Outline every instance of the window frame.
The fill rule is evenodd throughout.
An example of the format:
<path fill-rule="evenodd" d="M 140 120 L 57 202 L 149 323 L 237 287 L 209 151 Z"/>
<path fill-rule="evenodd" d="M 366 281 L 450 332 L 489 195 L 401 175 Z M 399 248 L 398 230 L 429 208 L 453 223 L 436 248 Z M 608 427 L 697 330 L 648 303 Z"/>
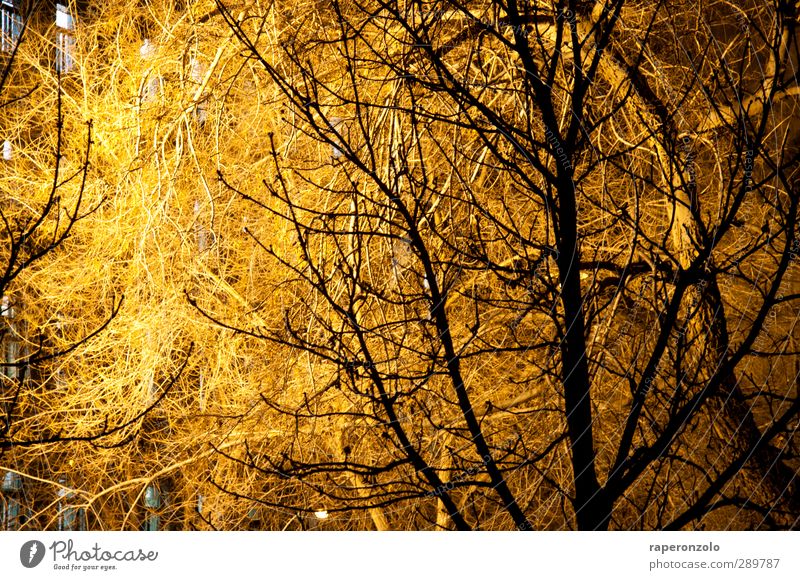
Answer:
<path fill-rule="evenodd" d="M 17 0 L 1 0 L 0 5 L 0 52 L 8 53 L 12 53 L 15 49 L 18 43 L 22 32 L 23 22 L 19 9 Z"/>
<path fill-rule="evenodd" d="M 56 71 L 62 74 L 66 74 L 73 70 L 75 63 L 75 53 L 76 41 L 74 36 L 75 24 L 75 19 L 67 5 L 56 3 L 56 10 L 55 22 L 56 30 L 56 48 L 55 63 Z"/>

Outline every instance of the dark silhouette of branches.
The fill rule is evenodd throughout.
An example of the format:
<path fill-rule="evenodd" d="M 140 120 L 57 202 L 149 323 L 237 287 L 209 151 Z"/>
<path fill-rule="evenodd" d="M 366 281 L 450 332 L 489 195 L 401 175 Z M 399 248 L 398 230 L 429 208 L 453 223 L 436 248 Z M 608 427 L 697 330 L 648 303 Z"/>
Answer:
<path fill-rule="evenodd" d="M 788 2 L 749 3 L 737 12 L 710 3 L 697 13 L 669 0 L 645 6 L 622 1 L 523 3 L 329 2 L 320 14 L 283 14 L 274 38 L 265 32 L 267 17 L 217 1 L 218 12 L 248 58 L 280 94 L 285 133 L 264 135 L 271 163 L 262 184 L 243 184 L 219 170 L 219 182 L 283 230 L 245 229 L 253 244 L 285 278 L 265 303 L 238 313 L 199 287 L 188 300 L 213 324 L 269 345 L 306 369 L 281 390 L 262 393 L 252 422 L 275 416 L 290 432 L 280 439 L 247 439 L 245 452 L 219 452 L 237 468 L 286 485 L 287 496 L 243 494 L 262 504 L 311 513 L 310 496 L 332 513 L 366 510 L 378 529 L 421 521 L 444 528 L 680 528 L 696 526 L 790 528 L 797 524 L 797 390 L 794 376 L 797 231 L 798 139 L 796 124 L 797 7 Z"/>

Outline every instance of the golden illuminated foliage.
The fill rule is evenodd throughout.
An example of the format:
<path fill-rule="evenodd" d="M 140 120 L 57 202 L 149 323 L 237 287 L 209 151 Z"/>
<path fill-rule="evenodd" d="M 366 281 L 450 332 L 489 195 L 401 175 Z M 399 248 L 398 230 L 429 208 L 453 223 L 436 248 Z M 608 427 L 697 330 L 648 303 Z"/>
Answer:
<path fill-rule="evenodd" d="M 33 17 L 1 93 L 0 127 L 16 148 L 0 174 L 6 263 L 30 220 L 45 216 L 20 246 L 23 257 L 49 249 L 4 283 L 30 375 L 23 381 L 6 373 L 3 404 L 14 406 L 0 467 L 26 476 L 30 528 L 63 526 L 65 496 L 93 528 L 268 529 L 540 528 L 791 527 L 798 505 L 785 494 L 797 456 L 795 289 L 797 244 L 796 11 L 778 3 L 702 3 L 580 2 L 532 2 L 514 8 L 495 2 L 189 2 L 91 2 L 76 18 L 72 68 L 59 74 L 51 65 L 55 29 Z"/>

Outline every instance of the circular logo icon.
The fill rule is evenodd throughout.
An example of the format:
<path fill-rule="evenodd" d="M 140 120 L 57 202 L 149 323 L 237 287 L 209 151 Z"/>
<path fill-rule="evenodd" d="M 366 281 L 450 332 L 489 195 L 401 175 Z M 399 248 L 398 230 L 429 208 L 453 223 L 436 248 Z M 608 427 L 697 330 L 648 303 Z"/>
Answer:
<path fill-rule="evenodd" d="M 43 543 L 37 540 L 30 540 L 23 544 L 20 550 L 20 560 L 23 566 L 27 568 L 33 568 L 39 565 L 42 561 L 45 555 L 45 547 Z"/>

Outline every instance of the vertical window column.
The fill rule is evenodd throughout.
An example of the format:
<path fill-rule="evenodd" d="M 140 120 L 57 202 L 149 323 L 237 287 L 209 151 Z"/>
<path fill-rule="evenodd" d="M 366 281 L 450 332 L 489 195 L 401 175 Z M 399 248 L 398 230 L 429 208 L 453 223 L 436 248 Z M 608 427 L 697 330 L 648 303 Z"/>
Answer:
<path fill-rule="evenodd" d="M 20 357 L 20 346 L 18 336 L 14 327 L 13 320 L 15 313 L 8 296 L 3 296 L 0 302 L 0 315 L 4 320 L 5 324 L 2 333 L 3 359 L 2 375 L 13 381 L 17 380 L 20 375 L 18 364 Z"/>
<path fill-rule="evenodd" d="M 0 34 L 0 50 L 3 52 L 12 52 L 18 42 L 22 27 L 22 19 L 18 11 L 17 0 L 3 0 L 0 4 L 0 19 L 1 23 Z"/>
<path fill-rule="evenodd" d="M 162 83 L 161 79 L 156 69 L 155 61 L 157 46 L 148 39 L 145 39 L 140 49 L 140 59 L 149 67 L 146 71 L 144 84 L 142 88 L 141 101 L 143 103 L 153 101 L 159 94 L 161 89 Z"/>
<path fill-rule="evenodd" d="M 195 95 L 196 102 L 195 103 L 194 114 L 197 121 L 200 126 L 204 126 L 207 116 L 207 106 L 205 98 L 199 91 L 203 85 L 203 81 L 206 71 L 205 65 L 195 56 L 191 58 L 190 65 L 190 79 L 198 91 Z"/>
<path fill-rule="evenodd" d="M 195 230 L 198 252 L 202 253 L 209 247 L 208 238 L 209 233 L 205 226 L 201 222 L 201 204 L 199 200 L 195 200 L 193 208 L 195 223 Z"/>
<path fill-rule="evenodd" d="M 73 503 L 76 497 L 76 493 L 72 489 L 68 487 L 66 478 L 59 478 L 60 487 L 57 492 L 58 498 L 58 531 L 86 531 L 86 514 L 84 508 L 75 507 Z"/>
<path fill-rule="evenodd" d="M 3 495 L 0 514 L 1 518 L 2 528 L 8 531 L 13 531 L 17 530 L 25 523 L 22 514 L 22 506 L 20 501 L 22 496 L 23 490 L 22 478 L 19 474 L 11 472 L 7 472 L 3 478 L 2 485 L 2 491 Z"/>
<path fill-rule="evenodd" d="M 68 73 L 74 66 L 75 39 L 73 35 L 74 27 L 74 20 L 69 11 L 68 7 L 61 4 L 56 4 L 56 25 L 57 29 L 56 42 L 56 70 L 61 73 Z"/>
<path fill-rule="evenodd" d="M 159 514 L 162 502 L 161 494 L 159 489 L 153 482 L 145 488 L 144 503 L 147 513 L 143 528 L 146 531 L 159 531 L 160 518 Z"/>

